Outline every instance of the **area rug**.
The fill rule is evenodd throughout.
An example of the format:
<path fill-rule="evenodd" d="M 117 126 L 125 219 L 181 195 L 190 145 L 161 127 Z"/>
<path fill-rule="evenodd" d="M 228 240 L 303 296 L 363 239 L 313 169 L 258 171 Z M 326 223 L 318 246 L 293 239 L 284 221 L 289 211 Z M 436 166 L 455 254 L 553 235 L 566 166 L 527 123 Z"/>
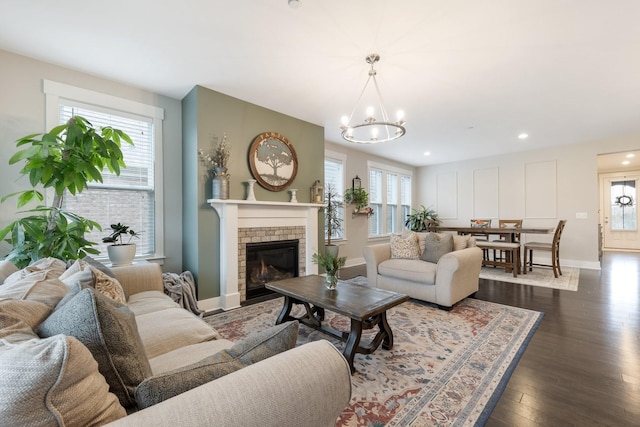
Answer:
<path fill-rule="evenodd" d="M 472 299 L 465 299 L 448 312 L 429 304 L 411 300 L 391 309 L 388 314 L 388 321 L 394 333 L 394 346 L 392 350 L 379 349 L 369 355 L 356 354 L 354 364 L 357 371 L 352 377 L 352 400 L 337 420 L 337 426 L 483 426 L 503 391 L 510 376 L 542 318 L 543 313 Z M 236 341 L 256 330 L 261 330 L 273 325 L 282 307 L 283 298 L 271 300 L 207 317 L 206 321 L 228 339 Z M 342 351 L 345 347 L 341 341 L 301 324 L 297 346 L 314 340 L 327 339 Z M 349 331 L 349 318 L 326 311 L 326 321 L 334 329 Z M 361 339 L 367 343 L 374 330 Z"/>
<path fill-rule="evenodd" d="M 519 274 L 515 279 L 512 273 L 507 273 L 503 268 L 483 267 L 480 274 L 480 278 L 511 283 L 527 285 L 564 290 L 577 291 L 578 287 L 580 272 L 579 268 L 562 267 L 562 275 L 555 279 L 552 269 L 542 268 L 535 268 L 531 271 L 527 271 L 527 275 Z"/>

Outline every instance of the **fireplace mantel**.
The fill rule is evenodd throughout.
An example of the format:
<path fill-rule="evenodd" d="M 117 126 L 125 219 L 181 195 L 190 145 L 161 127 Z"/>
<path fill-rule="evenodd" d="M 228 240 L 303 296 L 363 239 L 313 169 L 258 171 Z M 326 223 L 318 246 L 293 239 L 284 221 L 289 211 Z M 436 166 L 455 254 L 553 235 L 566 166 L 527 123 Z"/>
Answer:
<path fill-rule="evenodd" d="M 220 307 L 225 310 L 239 307 L 241 302 L 240 293 L 238 289 L 238 229 L 243 228 L 287 226 L 305 226 L 306 259 L 299 262 L 305 262 L 306 274 L 318 274 L 318 266 L 312 263 L 311 255 L 318 250 L 317 246 L 318 238 L 318 210 L 325 206 L 321 204 L 261 201 L 210 199 L 206 201 L 217 211 L 220 221 Z"/>

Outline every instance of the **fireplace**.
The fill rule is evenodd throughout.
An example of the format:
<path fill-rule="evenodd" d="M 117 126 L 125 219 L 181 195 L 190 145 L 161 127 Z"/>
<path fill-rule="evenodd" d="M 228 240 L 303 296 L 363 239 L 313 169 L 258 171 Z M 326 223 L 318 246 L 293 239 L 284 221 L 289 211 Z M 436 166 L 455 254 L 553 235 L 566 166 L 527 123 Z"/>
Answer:
<path fill-rule="evenodd" d="M 299 276 L 299 248 L 299 240 L 296 239 L 292 240 L 285 240 L 251 243 L 246 243 L 246 299 L 249 299 L 268 294 L 272 292 L 264 287 L 265 283 L 276 281 Z"/>

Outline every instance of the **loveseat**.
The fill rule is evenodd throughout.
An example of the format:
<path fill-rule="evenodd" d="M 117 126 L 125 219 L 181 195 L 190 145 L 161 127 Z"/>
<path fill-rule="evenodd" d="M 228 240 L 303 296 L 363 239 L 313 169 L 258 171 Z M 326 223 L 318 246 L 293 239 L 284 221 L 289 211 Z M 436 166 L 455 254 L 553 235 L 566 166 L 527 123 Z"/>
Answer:
<path fill-rule="evenodd" d="M 20 271 L 10 262 L 0 260 L 0 425 L 84 426 L 109 424 L 115 426 L 333 426 L 339 414 L 349 403 L 351 391 L 350 370 L 342 354 L 328 341 L 318 341 L 295 347 L 298 323 L 291 322 L 256 333 L 234 343 L 223 338 L 200 318 L 179 306 L 164 294 L 161 267 L 153 263 L 108 269 L 90 263 L 78 264 L 74 271 L 60 260 L 44 259 Z M 111 273 L 122 287 L 112 286 L 116 281 L 103 277 Z"/>
<path fill-rule="evenodd" d="M 363 253 L 366 262 L 367 280 L 369 286 L 390 290 L 406 294 L 416 299 L 437 304 L 442 308 L 451 308 L 454 304 L 476 292 L 479 285 L 479 276 L 482 265 L 482 251 L 476 246 L 474 237 L 424 232 L 406 233 L 401 236 L 392 235 L 389 243 L 378 244 L 365 247 Z M 450 240 L 450 250 L 441 251 L 441 247 L 435 248 L 433 254 L 429 253 L 429 241 L 437 241 L 436 245 L 441 244 L 440 240 Z M 393 244 L 403 249 L 394 251 Z"/>

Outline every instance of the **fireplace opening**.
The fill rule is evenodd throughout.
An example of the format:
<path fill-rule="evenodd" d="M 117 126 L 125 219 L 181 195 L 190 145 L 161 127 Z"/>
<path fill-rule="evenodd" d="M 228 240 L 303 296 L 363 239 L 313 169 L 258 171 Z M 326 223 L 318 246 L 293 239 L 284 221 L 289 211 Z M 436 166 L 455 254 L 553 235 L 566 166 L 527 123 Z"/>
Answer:
<path fill-rule="evenodd" d="M 264 285 L 266 283 L 293 277 L 298 277 L 298 248 L 299 240 L 283 240 L 282 241 L 251 243 L 246 243 L 246 298 L 248 299 L 272 293 Z"/>

